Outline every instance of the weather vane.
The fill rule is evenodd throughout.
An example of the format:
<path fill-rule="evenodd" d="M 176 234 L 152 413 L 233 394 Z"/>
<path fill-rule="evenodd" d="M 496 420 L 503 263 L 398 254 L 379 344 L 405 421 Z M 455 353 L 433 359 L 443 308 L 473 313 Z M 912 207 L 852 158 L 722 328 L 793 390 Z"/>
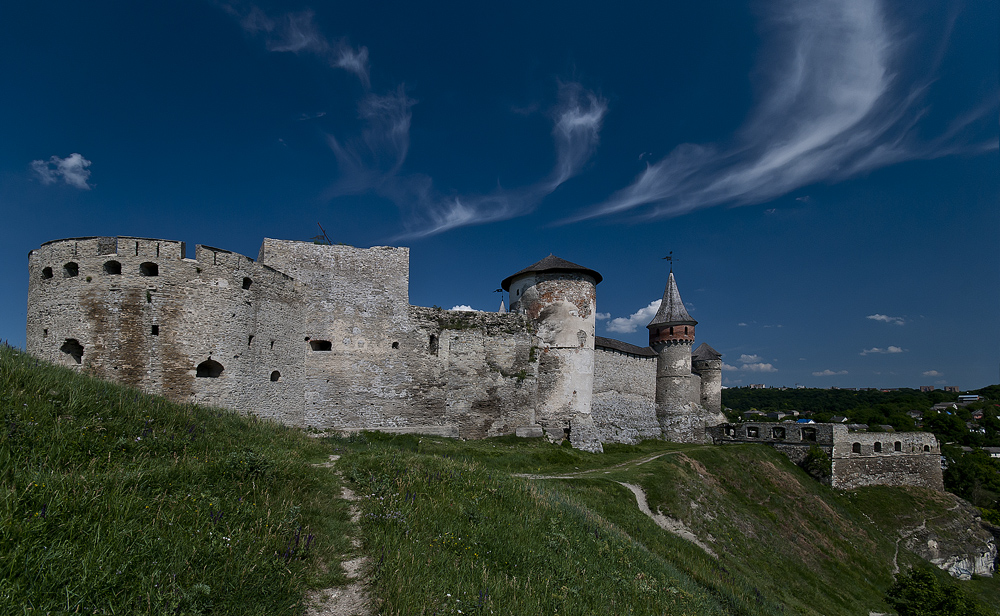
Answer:
<path fill-rule="evenodd" d="M 672 274 L 672 270 L 674 262 L 676 261 L 672 255 L 672 251 L 670 251 L 668 255 L 662 258 L 665 260 L 670 261 L 670 271 Z"/>

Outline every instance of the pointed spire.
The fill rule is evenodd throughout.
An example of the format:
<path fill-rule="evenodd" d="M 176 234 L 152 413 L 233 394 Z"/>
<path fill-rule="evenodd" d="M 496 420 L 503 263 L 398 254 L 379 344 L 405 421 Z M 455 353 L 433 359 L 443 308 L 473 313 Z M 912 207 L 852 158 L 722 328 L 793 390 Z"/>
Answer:
<path fill-rule="evenodd" d="M 657 313 L 647 327 L 651 329 L 655 327 L 666 325 L 694 325 L 698 324 L 688 313 L 678 291 L 672 270 L 669 275 L 667 284 Z"/>
<path fill-rule="evenodd" d="M 721 359 L 722 355 L 712 347 L 706 343 L 702 343 L 692 354 L 692 360 L 697 361 L 709 361 Z"/>
<path fill-rule="evenodd" d="M 498 313 L 506 313 L 508 312 L 503 299 L 502 298 L 499 306 Z"/>

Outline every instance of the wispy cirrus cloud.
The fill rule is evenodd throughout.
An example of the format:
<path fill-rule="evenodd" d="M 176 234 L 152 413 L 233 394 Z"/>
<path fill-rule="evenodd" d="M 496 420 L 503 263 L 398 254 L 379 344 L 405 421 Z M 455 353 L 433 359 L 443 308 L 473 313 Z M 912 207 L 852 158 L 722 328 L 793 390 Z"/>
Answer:
<path fill-rule="evenodd" d="M 91 172 L 88 168 L 93 163 L 78 153 L 73 153 L 63 159 L 57 156 L 51 156 L 49 160 L 35 160 L 31 162 L 31 168 L 44 184 L 52 184 L 61 180 L 70 186 L 83 190 L 89 190 L 93 187 L 89 183 Z"/>
<path fill-rule="evenodd" d="M 362 81 L 367 94 L 358 102 L 359 118 L 363 124 L 360 134 L 354 137 L 328 136 L 328 141 L 337 161 L 339 178 L 327 192 L 327 198 L 348 194 L 376 194 L 393 202 L 403 214 L 405 231 L 389 240 L 427 237 L 459 227 L 498 221 L 525 214 L 535 209 L 543 199 L 581 171 L 596 149 L 608 101 L 574 82 L 560 83 L 558 102 L 552 110 L 552 136 L 557 156 L 555 165 L 547 174 L 531 185 L 509 189 L 499 187 L 488 193 L 459 195 L 436 189 L 432 178 L 424 174 L 402 172 L 410 144 L 411 107 L 418 102 L 408 96 L 403 84 L 386 94 L 378 94 L 371 91 L 368 47 L 353 48 L 343 40 L 328 39 L 321 32 L 311 10 L 271 17 L 256 6 L 230 4 L 224 6 L 248 33 L 263 38 L 267 49 L 274 52 L 309 53 L 326 59 L 330 66 L 352 72 Z"/>
<path fill-rule="evenodd" d="M 726 144 L 683 144 L 639 174 L 631 185 L 614 193 L 608 199 L 564 221 L 571 222 L 594 217 L 622 214 L 653 218 L 678 215 L 697 209 L 723 204 L 742 205 L 765 202 L 812 183 L 838 181 L 884 166 L 908 160 L 933 158 L 957 153 L 997 150 L 997 139 L 971 144 L 964 137 L 964 129 L 996 112 L 996 96 L 953 121 L 939 136 L 926 142 L 917 137 L 915 128 L 926 112 L 924 101 L 936 67 L 932 67 L 919 78 L 903 78 L 912 56 L 912 36 L 900 23 L 891 23 L 878 0 L 851 2 L 820 0 L 813 2 L 784 1 L 774 3 L 764 20 L 765 47 L 758 61 L 758 74 L 763 75 L 758 102 L 741 130 Z"/>
<path fill-rule="evenodd" d="M 344 39 L 330 40 L 323 35 L 316 23 L 314 11 L 309 10 L 272 17 L 256 6 L 246 6 L 238 4 L 225 5 L 225 9 L 238 20 L 243 29 L 250 34 L 263 37 L 267 50 L 276 52 L 311 53 L 324 59 L 333 67 L 344 69 L 356 75 L 366 89 L 370 87 L 368 52 L 367 47 L 353 48 Z"/>
<path fill-rule="evenodd" d="M 905 350 L 900 347 L 891 345 L 885 348 L 873 347 L 870 349 L 866 349 L 859 353 L 863 356 L 873 354 L 896 354 L 905 352 Z"/>
<path fill-rule="evenodd" d="M 871 315 L 866 316 L 866 319 L 887 323 L 892 324 L 901 325 L 905 325 L 905 319 L 901 317 L 895 317 L 876 313 Z"/>

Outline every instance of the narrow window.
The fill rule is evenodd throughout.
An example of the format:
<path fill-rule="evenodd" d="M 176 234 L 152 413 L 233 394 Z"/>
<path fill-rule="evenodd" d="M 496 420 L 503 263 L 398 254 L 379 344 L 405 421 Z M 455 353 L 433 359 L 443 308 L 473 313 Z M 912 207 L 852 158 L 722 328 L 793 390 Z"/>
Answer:
<path fill-rule="evenodd" d="M 802 428 L 802 440 L 815 442 L 817 439 L 816 432 L 816 428 Z"/>
<path fill-rule="evenodd" d="M 160 255 L 160 245 L 161 244 L 157 243 L 156 248 L 156 255 L 158 259 Z"/>
<path fill-rule="evenodd" d="M 66 354 L 71 356 L 74 360 L 76 364 L 81 364 L 84 351 L 83 347 L 77 339 L 66 339 L 60 349 L 61 351 Z"/>
<path fill-rule="evenodd" d="M 203 378 L 218 378 L 224 370 L 222 364 L 211 359 L 209 359 L 197 366 L 196 377 Z"/>
<path fill-rule="evenodd" d="M 151 335 L 156 336 L 160 335 L 159 334 L 159 327 L 157 324 L 153 324 L 151 328 Z"/>
<path fill-rule="evenodd" d="M 145 262 L 140 265 L 140 274 L 143 276 L 158 276 L 158 264 L 150 262 Z"/>
<path fill-rule="evenodd" d="M 752 438 L 759 438 L 759 427 L 747 427 L 747 437 Z"/>
<path fill-rule="evenodd" d="M 45 267 L 42 271 L 42 278 L 45 279 L 49 279 L 53 278 L 53 271 L 51 267 Z"/>
<path fill-rule="evenodd" d="M 392 348 L 394 349 L 398 349 L 399 347 L 399 343 L 398 341 L 394 341 L 392 344 Z"/>
<path fill-rule="evenodd" d="M 252 282 L 251 278 L 247 277 L 244 277 L 242 283 L 242 287 L 244 290 L 248 290 L 251 288 Z"/>
<path fill-rule="evenodd" d="M 688 326 L 685 326 L 684 329 L 684 334 L 687 335 L 688 333 Z"/>
<path fill-rule="evenodd" d="M 861 452 L 861 445 L 859 442 L 855 442 L 852 446 L 852 453 L 860 454 Z"/>
<path fill-rule="evenodd" d="M 875 442 L 874 445 L 874 452 L 879 453 L 882 451 L 882 443 L 880 442 Z"/>
<path fill-rule="evenodd" d="M 895 442 L 894 443 L 894 451 L 898 452 L 902 452 L 901 442 L 897 441 Z"/>
<path fill-rule="evenodd" d="M 273 350 L 275 342 L 274 340 L 270 340 L 270 349 Z"/>
<path fill-rule="evenodd" d="M 270 380 L 271 382 L 275 382 L 279 381 L 281 376 L 279 371 L 276 370 L 270 373 Z"/>
<path fill-rule="evenodd" d="M 77 263 L 73 262 L 69 262 L 64 265 L 63 270 L 64 278 L 76 277 L 79 273 L 79 267 Z"/>
<path fill-rule="evenodd" d="M 135 255 L 138 256 L 139 252 L 139 243 L 137 240 L 135 243 Z"/>
<path fill-rule="evenodd" d="M 674 330 L 673 326 L 670 326 L 669 330 L 669 334 L 672 336 L 674 334 Z"/>
<path fill-rule="evenodd" d="M 773 427 L 772 430 L 772 438 L 779 440 L 783 440 L 785 437 L 785 427 Z"/>
<path fill-rule="evenodd" d="M 332 351 L 332 342 L 323 340 L 310 340 L 309 344 L 312 351 Z"/>
<path fill-rule="evenodd" d="M 429 338 L 429 353 L 433 355 L 438 355 L 439 349 L 439 343 L 437 335 L 431 334 Z"/>
<path fill-rule="evenodd" d="M 44 329 L 43 330 L 43 338 L 47 338 L 48 334 L 48 329 L 46 328 Z"/>
<path fill-rule="evenodd" d="M 104 273 L 108 275 L 120 275 L 122 272 L 121 263 L 114 260 L 112 260 L 105 263 L 103 267 Z"/>
<path fill-rule="evenodd" d="M 252 334 L 248 336 L 248 348 L 250 347 L 254 338 L 254 334 L 253 336 Z"/>

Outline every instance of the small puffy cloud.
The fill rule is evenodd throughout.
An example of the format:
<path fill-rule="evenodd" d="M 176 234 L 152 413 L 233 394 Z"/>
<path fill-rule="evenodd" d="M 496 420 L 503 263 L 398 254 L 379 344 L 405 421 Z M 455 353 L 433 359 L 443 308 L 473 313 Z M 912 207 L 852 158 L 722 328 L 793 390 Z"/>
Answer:
<path fill-rule="evenodd" d="M 741 322 L 737 324 L 739 325 L 737 326 L 742 327 L 746 327 L 747 325 L 747 323 L 743 322 Z"/>
<path fill-rule="evenodd" d="M 605 313 L 597 312 L 595 315 L 596 320 L 607 320 L 611 318 L 611 317 L 610 313 Z"/>
<path fill-rule="evenodd" d="M 886 348 L 873 347 L 870 349 L 865 349 L 859 354 L 863 356 L 871 354 L 893 354 L 902 353 L 906 351 L 900 347 L 891 345 Z"/>
<path fill-rule="evenodd" d="M 930 370 L 922 373 L 923 376 L 928 377 L 934 377 L 943 376 L 943 373 L 940 372 L 936 370 Z"/>
<path fill-rule="evenodd" d="M 849 373 L 845 370 L 835 371 L 828 369 L 812 373 L 812 375 L 818 377 L 830 376 L 845 375 Z"/>
<path fill-rule="evenodd" d="M 738 367 L 731 365 L 727 364 L 723 362 L 722 366 L 722 370 L 725 371 L 738 371 L 739 369 Z"/>
<path fill-rule="evenodd" d="M 741 367 L 741 370 L 752 372 L 769 373 L 773 372 L 777 372 L 777 369 L 773 367 L 773 365 L 769 363 L 753 363 L 749 364 L 746 364 Z"/>
<path fill-rule="evenodd" d="M 751 355 L 746 354 L 742 354 L 739 359 L 740 362 L 744 364 L 762 362 L 762 358 L 758 355 L 755 354 Z"/>
<path fill-rule="evenodd" d="M 867 319 L 886 323 L 900 325 L 904 325 L 905 321 L 902 317 L 896 317 L 879 314 L 874 314 L 866 316 Z"/>
<path fill-rule="evenodd" d="M 618 333 L 632 333 L 636 331 L 639 326 L 645 327 L 652 319 L 655 315 L 659 307 L 661 300 L 658 299 L 651 302 L 646 306 L 636 311 L 628 317 L 620 317 L 610 320 L 606 327 L 607 331 Z"/>
<path fill-rule="evenodd" d="M 480 312 L 477 310 L 468 305 L 455 305 L 450 310 L 457 311 L 461 311 Z"/>
<path fill-rule="evenodd" d="M 84 190 L 88 190 L 92 188 L 88 181 L 91 173 L 88 168 L 92 163 L 77 152 L 65 158 L 53 156 L 47 161 L 35 160 L 31 162 L 31 168 L 40 178 L 44 184 L 52 184 L 58 182 L 60 179 L 70 186 Z"/>

